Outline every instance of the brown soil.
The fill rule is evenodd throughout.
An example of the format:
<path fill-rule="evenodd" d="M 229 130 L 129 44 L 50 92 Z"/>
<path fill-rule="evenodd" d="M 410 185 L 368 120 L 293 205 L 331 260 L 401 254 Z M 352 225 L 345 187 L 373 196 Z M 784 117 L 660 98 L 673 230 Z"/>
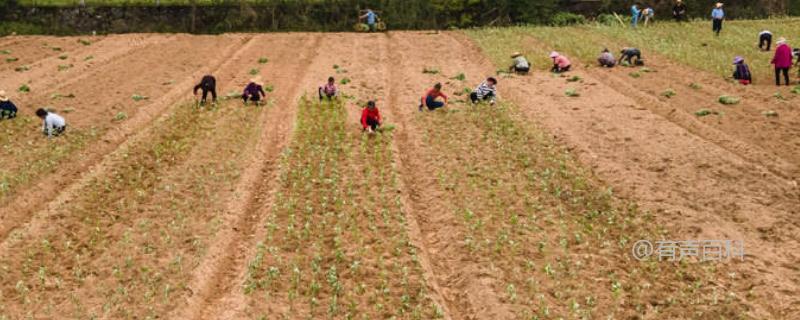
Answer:
<path fill-rule="evenodd" d="M 363 102 L 375 98 L 387 122 L 397 126 L 389 143 L 391 168 L 362 163 L 371 155 L 360 143 L 347 144 L 346 183 L 369 191 L 369 184 L 360 180 L 371 170 L 397 171 L 396 196 L 401 228 L 416 253 L 410 279 L 424 284 L 418 291 L 440 309 L 420 311 L 447 319 L 510 319 L 550 313 L 581 317 L 659 318 L 663 313 L 675 318 L 738 317 L 793 319 L 800 313 L 800 272 L 793 248 L 800 246 L 797 113 L 789 103 L 777 102 L 761 88 L 745 89 L 743 104 L 728 107 L 714 103 L 719 95 L 734 92 L 730 85 L 656 57 L 647 60 L 653 70 L 632 84 L 627 69 L 573 71 L 584 79 L 577 84 L 544 73 L 500 78 L 500 96 L 517 108 L 477 111 L 461 101 L 437 113 L 417 112 L 420 95 L 435 82 L 443 82 L 452 101 L 465 99 L 461 92 L 497 70 L 462 33 L 393 32 L 386 34 L 286 34 L 202 36 L 176 35 L 123 35 L 93 38 L 87 47 L 74 38 L 18 37 L 4 39 L 0 47 L 25 57 L 14 63 L 0 62 L 0 87 L 12 92 L 24 82 L 32 88 L 31 93 L 11 95 L 22 110 L 23 125 L 3 127 L 3 173 L 23 170 L 56 143 L 75 144 L 75 149 L 42 172 L 35 171 L 0 203 L 0 315 L 15 318 L 115 318 L 236 319 L 286 314 L 293 297 L 265 290 L 249 295 L 242 290 L 279 198 L 282 151 L 293 141 L 299 97 L 316 98 L 316 89 L 329 75 L 353 80 L 340 88 L 347 94 L 348 138 L 360 139 L 358 120 Z M 626 255 L 631 248 L 606 248 L 590 241 L 557 245 L 561 239 L 595 235 L 568 220 L 585 213 L 564 199 L 539 190 L 538 177 L 529 181 L 518 158 L 530 156 L 537 165 L 549 166 L 547 155 L 564 155 L 560 168 L 572 168 L 571 155 L 591 170 L 586 189 L 613 187 L 618 203 L 634 202 L 655 216 L 653 228 L 674 239 L 744 239 L 747 258 L 717 265 L 640 264 Z M 252 115 L 235 100 L 221 102 L 219 109 L 188 111 L 191 87 L 205 72 L 217 75 L 219 95 L 242 89 L 254 67 L 274 90 L 270 104 Z M 41 137 L 31 111 L 46 104 L 65 114 L 72 133 L 50 142 Z M 609 238 L 596 238 L 600 242 L 649 235 L 642 226 L 632 235 L 608 222 Z M 412 263 L 406 254 L 385 252 L 379 259 L 400 265 Z M 313 252 L 308 248 L 282 248 L 278 255 L 290 259 Z M 517 212 L 536 212 L 517 229 L 506 221 Z M 694 111 L 705 107 L 725 111 L 725 116 L 694 117 Z M 343 272 L 341 281 L 347 288 L 363 281 Z M 390 311 L 359 307 L 361 314 L 379 317 Z M 477 228 L 463 217 L 469 208 L 483 224 Z M 326 313 L 299 306 L 296 313 L 310 317 Z M 565 88 L 578 87 L 581 97 L 564 97 Z M 647 219 L 626 216 L 624 224 L 637 226 Z M 764 119 L 765 109 L 778 111 L 778 119 Z M 506 237 L 518 246 L 494 247 Z M 622 300 L 608 289 L 621 283 Z M 382 239 L 364 229 L 369 244 Z M 669 87 L 678 93 L 670 99 L 660 95 Z M 577 187 L 564 192 L 591 198 Z M 493 136 L 511 129 L 515 139 Z M 133 102 L 132 94 L 148 96 L 148 100 Z M 12 70 L 22 64 L 32 67 L 23 73 Z M 72 94 L 76 97 L 52 99 L 52 94 Z M 704 83 L 698 90 L 688 88 L 689 82 Z M 347 73 L 336 74 L 331 66 L 338 65 Z M 368 191 L 354 199 L 367 202 Z M 529 200 L 545 208 L 530 209 Z M 664 274 L 641 275 L 651 269 Z M 463 72 L 467 81 L 452 79 Z M 161 146 L 170 157 L 161 160 Z M 560 145 L 549 145 L 551 134 Z M 710 299 L 717 289 L 723 297 Z M 433 67 L 439 74 L 422 73 Z M 114 121 L 123 112 L 128 119 Z M 546 243 L 550 256 L 541 253 Z"/>

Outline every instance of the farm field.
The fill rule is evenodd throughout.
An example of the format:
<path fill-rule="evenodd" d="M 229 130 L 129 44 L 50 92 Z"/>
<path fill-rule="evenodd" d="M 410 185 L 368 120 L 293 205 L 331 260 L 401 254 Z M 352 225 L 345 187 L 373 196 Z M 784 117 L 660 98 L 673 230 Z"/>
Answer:
<path fill-rule="evenodd" d="M 212 36 L 131 34 L 96 37 L 0 37 L 0 85 L 20 108 L 20 117 L 0 124 L 0 319 L 606 319 L 794 319 L 800 316 L 800 274 L 794 249 L 800 245 L 798 98 L 786 88 L 781 100 L 765 82 L 743 89 L 724 80 L 719 69 L 693 64 L 674 51 L 695 40 L 666 35 L 665 43 L 644 47 L 648 68 L 597 69 L 591 66 L 597 46 L 619 46 L 669 32 L 666 25 L 630 34 L 610 27 L 586 26 L 556 29 L 528 27 L 441 32 L 231 34 Z M 708 262 L 637 261 L 630 252 L 634 241 L 661 240 L 742 239 L 747 253 L 744 261 Z M 544 57 L 553 47 L 573 56 L 577 69 L 563 77 L 542 72 L 548 61 L 532 58 L 537 69 L 531 76 L 499 75 L 500 102 L 496 107 L 468 105 L 468 90 L 506 66 L 509 52 L 523 51 L 530 57 Z M 67 135 L 49 141 L 41 136 L 33 110 L 46 106 L 64 115 L 69 123 Z M 216 75 L 220 104 L 202 108 L 194 105 L 190 89 L 207 72 Z M 435 82 L 442 82 L 453 103 L 443 111 L 418 113 L 419 96 Z M 376 100 L 388 127 L 373 137 L 360 133 L 360 110 L 367 100 Z M 244 106 L 236 96 L 253 76 L 262 76 L 269 91 L 264 106 Z M 333 75 L 343 93 L 339 102 L 317 102 L 316 89 Z M 705 48 L 733 57 L 730 44 L 709 43 Z M 729 25 L 743 34 L 759 28 L 753 21 Z M 721 105 L 720 95 L 738 96 L 739 105 Z M 707 116 L 695 115 L 700 108 L 717 111 Z"/>

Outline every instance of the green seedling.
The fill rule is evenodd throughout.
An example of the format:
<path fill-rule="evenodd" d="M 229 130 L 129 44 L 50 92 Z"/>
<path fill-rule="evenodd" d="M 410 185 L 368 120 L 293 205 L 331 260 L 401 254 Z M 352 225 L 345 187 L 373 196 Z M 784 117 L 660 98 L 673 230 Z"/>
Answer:
<path fill-rule="evenodd" d="M 335 70 L 340 68 L 341 67 L 337 64 L 334 64 L 333 66 L 333 70 L 334 68 Z"/>
<path fill-rule="evenodd" d="M 18 58 L 14 57 L 9 57 L 11 58 L 6 58 L 5 61 L 8 62 L 15 62 L 19 60 Z"/>
<path fill-rule="evenodd" d="M 791 93 L 796 94 L 800 94 L 800 85 L 796 86 L 791 90 Z"/>
<path fill-rule="evenodd" d="M 30 88 L 27 84 L 22 84 L 18 89 L 19 92 L 21 92 L 25 93 L 30 92 L 31 89 Z"/>
<path fill-rule="evenodd" d="M 639 78 L 641 77 L 641 73 L 637 72 L 632 72 L 628 74 L 630 75 L 628 76 L 631 76 L 633 78 Z"/>
<path fill-rule="evenodd" d="M 568 97 L 579 97 L 580 95 L 580 93 L 576 91 L 578 90 L 574 88 L 569 88 L 565 90 L 565 95 Z"/>
<path fill-rule="evenodd" d="M 127 119 L 128 117 L 126 113 L 124 112 L 118 112 L 115 116 L 113 120 L 116 121 L 122 121 Z"/>
<path fill-rule="evenodd" d="M 58 58 L 62 60 L 65 60 L 69 57 L 66 55 L 60 55 Z"/>
<path fill-rule="evenodd" d="M 640 69 L 641 72 L 646 73 L 655 72 L 651 69 L 646 67 L 644 67 Z"/>
<path fill-rule="evenodd" d="M 459 74 L 451 78 L 451 79 L 461 81 L 465 81 L 466 79 L 466 77 L 464 73 L 459 73 Z"/>
<path fill-rule="evenodd" d="M 786 100 L 786 99 L 782 94 L 781 92 L 775 92 L 777 93 L 773 94 L 774 95 L 772 96 L 778 100 Z"/>
<path fill-rule="evenodd" d="M 715 115 L 719 114 L 717 111 L 709 109 L 704 108 L 695 112 L 695 115 L 701 117 L 710 115 L 714 114 Z"/>
<path fill-rule="evenodd" d="M 250 69 L 249 74 L 252 75 L 256 75 L 260 73 L 260 70 L 255 68 L 251 68 L 253 69 Z"/>
<path fill-rule="evenodd" d="M 340 80 L 340 84 L 345 85 L 349 84 L 352 81 L 349 78 L 345 77 Z"/>
<path fill-rule="evenodd" d="M 58 47 L 52 47 L 51 49 L 54 51 L 61 52 L 62 50 L 62 48 Z"/>
<path fill-rule="evenodd" d="M 762 112 L 762 114 L 767 117 L 778 117 L 778 113 L 776 111 L 772 110 L 769 110 Z"/>
<path fill-rule="evenodd" d="M 10 50 L 0 50 L 0 55 L 8 55 L 12 53 Z"/>
<path fill-rule="evenodd" d="M 266 85 L 264 88 L 265 92 L 266 92 L 270 93 L 274 91 L 274 86 L 270 84 L 271 85 Z"/>
<path fill-rule="evenodd" d="M 83 39 L 79 39 L 78 42 L 79 43 L 83 45 L 87 46 L 91 45 L 91 42 L 89 40 Z"/>
<path fill-rule="evenodd" d="M 677 95 L 677 94 L 674 90 L 670 88 L 671 89 L 666 89 L 665 91 L 661 93 L 661 95 L 667 98 L 671 98 Z"/>
<path fill-rule="evenodd" d="M 698 90 L 702 88 L 702 86 L 700 84 L 692 82 L 692 83 L 689 84 L 689 87 L 692 89 Z"/>
<path fill-rule="evenodd" d="M 58 71 L 64 71 L 69 69 L 74 66 L 71 64 L 68 64 L 64 65 L 59 65 L 58 67 Z"/>
<path fill-rule="evenodd" d="M 57 93 L 51 95 L 51 99 L 68 98 L 75 98 L 74 94 L 69 93 L 71 94 L 64 95 Z"/>
<path fill-rule="evenodd" d="M 22 65 L 24 66 L 19 66 L 14 69 L 17 72 L 24 72 L 30 70 L 30 67 L 26 65 Z"/>
<path fill-rule="evenodd" d="M 258 59 L 258 63 L 261 64 L 267 64 L 269 61 L 269 59 L 265 57 L 261 57 Z"/>
<path fill-rule="evenodd" d="M 577 82 L 583 79 L 579 76 L 575 75 L 576 76 L 573 76 L 567 79 L 567 82 Z"/>
<path fill-rule="evenodd" d="M 84 61 L 88 61 L 93 59 L 94 57 L 91 55 L 87 56 L 84 58 Z"/>
<path fill-rule="evenodd" d="M 718 102 L 724 105 L 734 105 L 739 103 L 741 99 L 737 97 L 724 95 L 719 97 Z"/>
<path fill-rule="evenodd" d="M 422 70 L 423 74 L 431 74 L 433 75 L 438 74 L 441 72 L 436 68 L 429 68 L 427 67 Z"/>
<path fill-rule="evenodd" d="M 135 95 L 132 95 L 132 99 L 137 102 L 140 101 L 149 99 L 149 97 L 137 94 L 133 94 Z"/>

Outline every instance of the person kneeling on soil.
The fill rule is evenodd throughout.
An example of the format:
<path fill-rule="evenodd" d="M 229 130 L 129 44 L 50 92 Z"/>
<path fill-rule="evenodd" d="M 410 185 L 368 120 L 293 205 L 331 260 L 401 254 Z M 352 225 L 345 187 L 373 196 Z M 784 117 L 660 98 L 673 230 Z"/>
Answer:
<path fill-rule="evenodd" d="M 58 136 L 64 133 L 66 129 L 66 123 L 64 118 L 54 113 L 53 113 L 41 108 L 36 111 L 36 115 L 43 120 L 43 134 L 50 138 L 54 136 Z"/>
<path fill-rule="evenodd" d="M 598 59 L 599 64 L 603 67 L 611 68 L 615 66 L 616 64 L 616 60 L 614 57 L 606 47 L 601 53 L 601 54 Z"/>
<path fill-rule="evenodd" d="M 361 123 L 364 131 L 371 133 L 376 132 L 381 125 L 382 119 L 379 111 L 374 101 L 369 101 L 366 108 L 364 108 L 362 112 Z"/>
<path fill-rule="evenodd" d="M 444 107 L 448 101 L 448 97 L 442 91 L 442 83 L 436 83 L 433 88 L 429 89 L 426 93 L 421 99 L 421 102 L 419 106 L 419 111 L 423 111 L 423 106 L 427 107 L 431 111 Z M 445 101 L 437 101 L 437 98 L 441 98 Z"/>
<path fill-rule="evenodd" d="M 260 104 L 261 98 L 266 95 L 263 89 L 261 82 L 257 79 L 251 79 L 251 80 L 244 90 L 242 96 L 243 101 L 246 106 L 248 100 L 252 101 L 257 107 Z"/>
<path fill-rule="evenodd" d="M 338 90 L 336 86 L 334 77 L 329 77 L 327 83 L 323 86 L 319 87 L 318 91 L 319 93 L 319 98 L 321 102 L 323 98 L 327 98 L 330 100 L 338 96 Z"/>
<path fill-rule="evenodd" d="M 18 110 L 16 106 L 10 100 L 5 91 L 0 90 L 0 120 L 6 119 L 10 119 L 15 118 Z"/>
<path fill-rule="evenodd" d="M 201 80 L 201 82 L 194 87 L 193 92 L 194 95 L 197 96 L 197 91 L 202 88 L 202 98 L 200 101 L 201 106 L 206 103 L 208 93 L 210 92 L 212 96 L 212 103 L 216 103 L 217 99 L 216 86 L 216 82 L 215 78 L 211 75 L 205 75 Z"/>
<path fill-rule="evenodd" d="M 554 65 L 551 71 L 555 73 L 561 73 L 569 71 L 571 67 L 571 63 L 567 57 L 558 53 L 554 51 L 550 53 L 550 57 L 553 61 Z"/>
<path fill-rule="evenodd" d="M 641 57 L 641 51 L 636 48 L 626 47 L 621 50 L 621 55 L 619 59 L 618 63 L 622 63 L 623 60 L 625 60 L 629 66 L 635 65 L 640 66 L 644 65 L 644 61 Z"/>
<path fill-rule="evenodd" d="M 497 95 L 496 90 L 497 81 L 494 77 L 489 77 L 483 82 L 470 94 L 470 98 L 473 104 L 477 103 L 481 101 L 489 101 L 490 105 L 495 105 Z"/>
<path fill-rule="evenodd" d="M 733 78 L 739 81 L 740 84 L 744 85 L 748 85 L 752 83 L 752 78 L 749 67 L 744 61 L 744 58 L 740 56 L 735 57 L 733 62 L 735 69 L 733 74 Z"/>
<path fill-rule="evenodd" d="M 513 60 L 513 64 L 510 66 L 509 71 L 519 74 L 527 74 L 530 69 L 530 64 L 528 60 L 519 52 L 514 52 L 511 57 Z"/>

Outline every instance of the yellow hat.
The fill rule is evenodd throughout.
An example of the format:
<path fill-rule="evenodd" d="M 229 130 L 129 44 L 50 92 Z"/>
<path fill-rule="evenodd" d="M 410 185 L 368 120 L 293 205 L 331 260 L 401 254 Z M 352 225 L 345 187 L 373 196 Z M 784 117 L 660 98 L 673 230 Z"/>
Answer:
<path fill-rule="evenodd" d="M 4 90 L 0 90 L 0 101 L 4 102 L 9 100 L 9 98 Z"/>
<path fill-rule="evenodd" d="M 515 58 L 520 56 L 523 55 L 519 52 L 514 52 L 513 54 L 512 52 L 511 58 Z"/>

